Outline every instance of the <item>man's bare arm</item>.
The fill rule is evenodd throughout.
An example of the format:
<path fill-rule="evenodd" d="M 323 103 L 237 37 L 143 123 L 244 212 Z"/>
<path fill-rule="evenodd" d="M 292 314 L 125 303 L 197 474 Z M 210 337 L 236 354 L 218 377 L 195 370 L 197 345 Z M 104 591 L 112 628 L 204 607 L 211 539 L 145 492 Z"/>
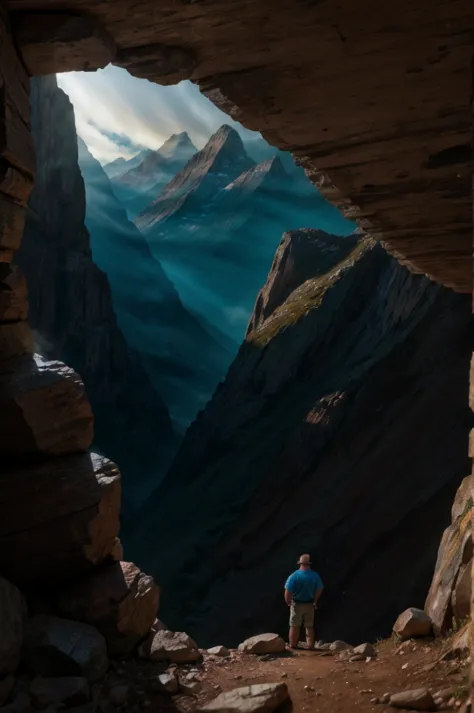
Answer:
<path fill-rule="evenodd" d="M 284 594 L 285 601 L 288 606 L 291 606 L 292 600 L 293 599 L 292 594 L 288 589 L 285 589 Z"/>
<path fill-rule="evenodd" d="M 323 591 L 323 589 L 322 587 L 318 589 L 317 590 L 315 593 L 314 600 L 314 604 L 316 605 Z"/>

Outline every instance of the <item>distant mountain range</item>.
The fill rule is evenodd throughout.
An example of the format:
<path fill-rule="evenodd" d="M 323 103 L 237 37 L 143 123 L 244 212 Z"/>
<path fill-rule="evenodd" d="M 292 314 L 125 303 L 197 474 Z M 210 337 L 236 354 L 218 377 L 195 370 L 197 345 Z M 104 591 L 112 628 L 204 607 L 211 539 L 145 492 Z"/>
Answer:
<path fill-rule="evenodd" d="M 226 371 L 244 335 L 258 291 L 264 282 L 283 231 L 304 225 L 316 226 L 341 235 L 350 234 L 354 227 L 320 196 L 290 155 L 272 148 L 261 138 L 244 144 L 238 132 L 224 124 L 199 152 L 185 132 L 171 136 L 158 150 L 144 150 L 131 159 L 118 159 L 103 167 L 91 156 L 83 142 L 79 141 L 79 163 L 85 182 L 87 198 L 86 224 L 91 236 L 93 259 L 108 274 L 119 323 L 130 344 L 138 350 L 154 386 L 169 408 L 178 431 L 183 431 L 199 409 L 203 408 Z"/>
<path fill-rule="evenodd" d="M 337 210 L 323 199 L 308 180 L 302 168 L 295 165 L 290 155 L 272 148 L 261 139 L 250 142 L 253 154 L 265 159 L 258 164 L 250 157 L 239 133 L 225 124 L 210 139 L 204 148 L 195 154 L 187 164 L 160 193 L 152 203 L 135 218 L 135 223 L 145 236 L 155 257 L 160 260 L 165 270 L 175 285 L 185 305 L 192 305 L 197 314 L 206 318 L 237 344 L 242 338 L 258 292 L 264 281 L 283 231 L 304 226 L 318 227 L 334 234 L 349 235 L 354 226 L 342 218 Z"/>
<path fill-rule="evenodd" d="M 113 189 L 118 199 L 122 201 L 129 217 L 133 217 L 146 208 L 162 191 L 175 175 L 181 171 L 196 152 L 196 148 L 192 143 L 187 133 L 173 135 L 156 151 L 146 150 L 133 159 L 126 161 L 119 159 L 105 167 L 105 171 L 113 183 Z"/>
<path fill-rule="evenodd" d="M 228 350 L 228 341 L 223 337 L 220 342 L 217 328 L 209 330 L 183 305 L 177 292 L 158 260 L 154 258 L 144 236 L 128 218 L 123 206 L 115 195 L 108 177 L 98 161 L 91 155 L 83 141 L 79 137 L 79 165 L 84 179 L 86 191 L 86 225 L 89 231 L 93 260 L 108 276 L 119 324 L 129 344 L 141 354 L 142 361 L 155 388 L 162 397 L 170 410 L 178 431 L 182 431 L 199 408 L 203 407 L 219 381 L 224 375 L 233 353 Z M 149 154 L 142 160 L 146 161 L 153 154 Z"/>

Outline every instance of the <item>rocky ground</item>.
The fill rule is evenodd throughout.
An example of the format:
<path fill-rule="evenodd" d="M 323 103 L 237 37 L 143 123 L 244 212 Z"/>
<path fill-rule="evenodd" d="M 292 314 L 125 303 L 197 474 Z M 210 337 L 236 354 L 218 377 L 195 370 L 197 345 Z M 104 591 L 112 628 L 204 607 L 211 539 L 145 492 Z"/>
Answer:
<path fill-rule="evenodd" d="M 194 649 L 188 636 L 165 631 L 154 635 L 154 640 L 168 636 L 169 648 L 167 655 L 176 659 L 197 659 L 189 662 L 176 663 L 133 657 L 111 660 L 107 673 L 97 683 L 82 677 L 51 678 L 22 673 L 15 680 L 16 695 L 1 709 L 2 713 L 26 713 L 32 709 L 45 709 L 50 713 L 66 707 L 71 713 L 141 713 L 156 711 L 235 711 L 239 713 L 269 713 L 273 710 L 343 713 L 370 712 L 388 713 L 396 708 L 407 710 L 462 710 L 467 698 L 468 662 L 465 636 L 463 630 L 444 638 L 392 639 L 379 642 L 375 647 L 367 643 L 355 650 L 343 642 L 319 643 L 316 650 L 286 650 L 281 638 L 273 633 L 252 638 L 245 650 L 230 650 L 220 647 L 207 651 Z M 244 692 L 252 707 L 245 707 L 241 700 L 229 707 L 213 702 L 221 694 L 249 686 Z M 157 655 L 158 648 L 138 650 L 142 657 Z M 396 706 L 396 696 L 408 691 L 412 692 Z M 287 700 L 281 705 L 274 706 L 275 695 Z M 271 652 L 262 654 L 249 653 L 254 650 Z"/>
<path fill-rule="evenodd" d="M 100 687 L 104 692 L 109 686 L 126 685 L 129 697 L 124 705 L 117 707 L 110 705 L 110 713 L 138 712 L 142 710 L 176 710 L 188 712 L 202 707 L 222 692 L 253 684 L 287 682 L 293 711 L 345 713 L 395 710 L 391 705 L 380 703 L 386 693 L 392 694 L 414 689 L 426 688 L 434 695 L 443 690 L 443 704 L 438 703 L 434 709 L 445 710 L 461 708 L 467 696 L 468 663 L 466 659 L 439 660 L 450 649 L 451 639 L 446 639 L 409 640 L 401 644 L 391 640 L 379 642 L 376 659 L 349 662 L 324 652 L 303 650 L 259 656 L 232 650 L 227 658 L 205 654 L 201 662 L 171 668 L 186 686 L 197 682 L 197 691 L 181 692 L 172 696 L 153 691 L 158 673 L 167 670 L 165 665 L 152 662 L 125 661 L 110 673 Z"/>

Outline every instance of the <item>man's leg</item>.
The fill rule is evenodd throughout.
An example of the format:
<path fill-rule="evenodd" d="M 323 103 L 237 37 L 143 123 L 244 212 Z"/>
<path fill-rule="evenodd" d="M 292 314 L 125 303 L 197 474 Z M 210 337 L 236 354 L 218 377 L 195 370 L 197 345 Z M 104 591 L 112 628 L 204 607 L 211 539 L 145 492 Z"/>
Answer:
<path fill-rule="evenodd" d="M 308 648 L 313 648 L 314 646 L 315 641 L 314 626 L 310 627 L 306 627 L 306 641 Z"/>
<path fill-rule="evenodd" d="M 300 610 L 296 602 L 292 602 L 290 609 L 289 634 L 289 643 L 291 648 L 297 648 L 299 640 L 302 622 L 302 616 Z"/>
<path fill-rule="evenodd" d="M 299 640 L 300 634 L 300 627 L 292 626 L 290 626 L 289 635 L 289 643 L 291 648 L 297 648 Z"/>
<path fill-rule="evenodd" d="M 315 639 L 314 624 L 314 608 L 312 604 L 308 606 L 304 616 L 304 623 L 306 635 L 306 641 L 308 648 L 314 648 Z"/>

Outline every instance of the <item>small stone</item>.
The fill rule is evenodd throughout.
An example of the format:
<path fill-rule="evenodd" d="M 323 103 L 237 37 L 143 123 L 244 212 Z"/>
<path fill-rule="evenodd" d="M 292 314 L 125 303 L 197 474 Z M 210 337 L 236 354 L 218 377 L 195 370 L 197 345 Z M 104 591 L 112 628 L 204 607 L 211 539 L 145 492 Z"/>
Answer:
<path fill-rule="evenodd" d="M 174 673 L 164 673 L 159 675 L 155 678 L 151 680 L 150 686 L 153 691 L 170 693 L 172 695 L 178 692 L 179 688 L 179 684 L 177 678 Z"/>
<path fill-rule="evenodd" d="M 353 647 L 345 642 L 340 640 L 335 640 L 337 641 L 332 642 L 329 647 L 329 651 L 332 653 L 338 653 L 347 650 L 352 650 Z"/>
<path fill-rule="evenodd" d="M 373 704 L 379 704 L 380 702 L 379 698 L 375 697 L 374 697 L 370 699 L 370 702 Z"/>
<path fill-rule="evenodd" d="M 197 682 L 181 682 L 180 686 L 181 690 L 184 694 L 191 695 L 195 695 L 201 691 L 202 687 L 200 683 L 196 681 Z"/>
<path fill-rule="evenodd" d="M 185 676 L 185 680 L 188 682 L 199 682 L 199 679 L 196 674 L 197 673 L 191 672 Z"/>
<path fill-rule="evenodd" d="M 287 678 L 288 676 L 289 675 L 285 672 L 284 671 L 281 675 L 281 678 Z"/>
<path fill-rule="evenodd" d="M 434 696 L 434 702 L 437 707 L 438 707 L 442 706 L 444 702 L 442 698 Z"/>
<path fill-rule="evenodd" d="M 452 708 L 453 706 L 454 708 L 455 704 L 456 701 L 454 697 L 451 697 L 449 700 L 447 705 Z"/>
<path fill-rule="evenodd" d="M 408 662 L 404 664 L 401 667 L 402 670 L 406 670 L 408 667 Z"/>
<path fill-rule="evenodd" d="M 131 686 L 127 684 L 118 684 L 109 689 L 109 700 L 115 707 L 120 706 L 126 703 L 129 699 L 131 692 Z"/>
<path fill-rule="evenodd" d="M 207 650 L 207 654 L 214 656 L 219 656 L 226 657 L 230 656 L 230 652 L 226 647 L 219 645 L 221 646 L 216 646 L 211 648 Z"/>
<path fill-rule="evenodd" d="M 389 693 L 384 693 L 380 699 L 382 704 L 387 704 L 390 702 L 391 694 Z"/>
<path fill-rule="evenodd" d="M 151 635 L 139 648 L 139 655 L 144 658 L 148 658 L 155 661 L 170 661 L 174 663 L 187 663 L 194 662 L 200 659 L 201 655 L 195 642 L 184 632 L 173 632 L 166 630 L 160 630 Z"/>
<path fill-rule="evenodd" d="M 272 633 L 268 633 L 255 636 L 247 639 L 239 645 L 239 650 L 245 653 L 260 655 L 258 654 L 281 653 L 285 651 L 285 642 L 279 635 Z"/>
<path fill-rule="evenodd" d="M 349 662 L 353 662 L 362 661 L 366 658 L 364 656 L 360 654 L 355 654 L 357 655 L 351 656 L 348 658 Z"/>
<path fill-rule="evenodd" d="M 414 710 L 429 711 L 435 708 L 433 697 L 427 689 L 422 688 L 420 689 L 409 690 L 394 694 L 390 698 L 390 705 L 394 707 Z"/>
<path fill-rule="evenodd" d="M 311 692 L 315 690 L 312 686 L 308 685 L 305 685 L 304 688 L 304 690 Z"/>
<path fill-rule="evenodd" d="M 234 678 L 236 680 L 240 680 L 244 677 L 243 676 L 239 674 L 240 675 L 235 675 Z"/>
<path fill-rule="evenodd" d="M 360 654 L 367 658 L 367 657 L 374 658 L 378 655 L 375 648 L 372 644 L 366 642 L 357 646 L 353 650 L 353 654 Z"/>

